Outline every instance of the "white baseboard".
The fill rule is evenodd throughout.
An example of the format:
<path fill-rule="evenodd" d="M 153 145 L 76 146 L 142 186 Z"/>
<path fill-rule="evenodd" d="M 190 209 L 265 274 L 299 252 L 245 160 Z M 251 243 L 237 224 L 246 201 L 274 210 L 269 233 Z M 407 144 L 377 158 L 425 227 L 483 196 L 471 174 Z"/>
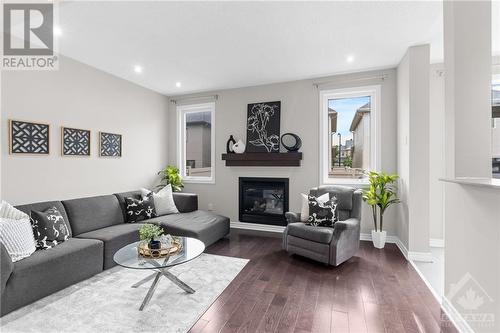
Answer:
<path fill-rule="evenodd" d="M 443 302 L 443 296 L 438 294 L 430 283 L 426 278 L 424 274 L 420 271 L 417 265 L 411 260 L 409 261 L 412 266 L 426 285 L 436 299 L 441 306 Z"/>
<path fill-rule="evenodd" d="M 441 307 L 446 314 L 450 320 L 455 326 L 459 332 L 464 333 L 474 333 L 474 330 L 472 328 L 448 299 L 444 296 L 442 298 L 442 305 Z"/>
<path fill-rule="evenodd" d="M 395 244 L 407 260 L 421 261 L 426 262 L 432 262 L 433 260 L 431 253 L 417 252 L 408 251 L 408 250 L 397 236 L 392 236 L 390 235 L 386 237 L 386 243 L 391 243 Z M 371 234 L 365 233 L 360 234 L 360 240 L 372 241 Z"/>
<path fill-rule="evenodd" d="M 423 262 L 433 262 L 434 260 L 432 255 L 429 251 L 429 253 L 421 252 L 415 252 L 409 251 L 408 254 L 408 260 L 418 261 Z"/>
<path fill-rule="evenodd" d="M 444 243 L 444 239 L 441 239 L 431 238 L 429 243 L 430 247 L 436 247 L 443 248 L 445 246 Z"/>

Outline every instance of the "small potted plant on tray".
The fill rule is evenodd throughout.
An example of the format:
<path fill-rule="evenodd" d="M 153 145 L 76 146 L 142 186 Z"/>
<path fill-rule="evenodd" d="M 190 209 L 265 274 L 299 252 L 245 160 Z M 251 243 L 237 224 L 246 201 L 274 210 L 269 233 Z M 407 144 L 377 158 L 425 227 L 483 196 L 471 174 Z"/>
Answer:
<path fill-rule="evenodd" d="M 149 249 L 160 249 L 161 247 L 161 242 L 156 239 L 162 235 L 163 235 L 163 229 L 159 226 L 152 224 L 144 224 L 139 230 L 140 241 L 147 241 L 148 243 Z"/>

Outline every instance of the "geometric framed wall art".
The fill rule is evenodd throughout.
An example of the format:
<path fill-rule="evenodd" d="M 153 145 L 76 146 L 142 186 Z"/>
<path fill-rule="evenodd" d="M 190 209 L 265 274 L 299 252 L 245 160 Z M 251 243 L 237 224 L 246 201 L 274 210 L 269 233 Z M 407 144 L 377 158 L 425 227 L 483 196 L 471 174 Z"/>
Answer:
<path fill-rule="evenodd" d="M 9 122 L 9 154 L 44 155 L 48 155 L 50 151 L 50 141 L 49 137 L 50 129 L 50 125 L 46 124 L 14 120 L 10 119 Z"/>
<path fill-rule="evenodd" d="M 91 131 L 87 130 L 65 127 L 61 127 L 61 154 L 64 156 L 90 156 L 91 142 Z"/>
<path fill-rule="evenodd" d="M 103 132 L 99 132 L 99 155 L 102 157 L 122 157 L 122 135 L 118 134 Z"/>

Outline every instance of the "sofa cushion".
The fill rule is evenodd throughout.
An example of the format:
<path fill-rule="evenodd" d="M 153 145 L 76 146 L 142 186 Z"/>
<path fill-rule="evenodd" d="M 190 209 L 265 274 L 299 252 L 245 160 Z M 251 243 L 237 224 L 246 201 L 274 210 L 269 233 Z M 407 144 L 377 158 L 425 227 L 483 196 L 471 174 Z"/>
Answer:
<path fill-rule="evenodd" d="M 183 236 L 196 238 L 204 242 L 207 247 L 230 233 L 230 223 L 228 218 L 208 211 L 197 210 L 193 212 L 161 216 L 145 221 L 147 223 L 153 223 L 161 225 L 165 230 L 166 233 L 177 236 Z"/>
<path fill-rule="evenodd" d="M 117 199 L 114 195 L 106 195 L 104 196 L 99 196 L 69 200 L 66 200 L 62 202 L 66 210 L 72 230 L 74 235 L 79 235 L 83 233 L 110 226 L 124 223 L 123 213 Z"/>
<path fill-rule="evenodd" d="M 42 202 L 23 205 L 19 205 L 14 207 L 30 216 L 32 210 L 37 211 L 44 211 L 50 208 L 55 207 L 60 212 L 62 216 L 65 221 L 69 222 L 68 216 L 64 206 L 61 201 L 49 201 L 45 202 Z M 74 234 L 70 223 L 67 223 L 70 238 Z"/>
<path fill-rule="evenodd" d="M 330 227 L 324 227 L 312 226 L 299 222 L 293 223 L 288 224 L 288 235 L 294 236 L 299 238 L 308 240 L 320 243 L 328 244 L 332 241 L 333 233 L 334 229 Z"/>
<path fill-rule="evenodd" d="M 140 223 L 129 223 L 123 224 L 115 225 L 84 233 L 77 236 L 78 238 L 95 239 L 102 241 L 104 244 L 104 269 L 110 268 L 116 265 L 113 259 L 114 254 L 121 248 L 133 242 L 139 241 L 139 228 L 144 224 Z M 150 221 L 148 220 L 144 222 Z"/>
<path fill-rule="evenodd" d="M 71 238 L 56 247 L 42 251 L 37 251 L 29 257 L 15 263 L 13 269 L 12 273 L 7 283 L 2 297 L 1 304 L 2 315 L 27 304 L 88 278 L 102 271 L 103 255 L 103 243 L 99 241 L 86 239 Z"/>

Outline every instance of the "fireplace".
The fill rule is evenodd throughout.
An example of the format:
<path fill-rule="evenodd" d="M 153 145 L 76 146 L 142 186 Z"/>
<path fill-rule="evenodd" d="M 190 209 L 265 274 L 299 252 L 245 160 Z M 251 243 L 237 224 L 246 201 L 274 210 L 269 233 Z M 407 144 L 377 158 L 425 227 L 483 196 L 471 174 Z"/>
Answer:
<path fill-rule="evenodd" d="M 239 177 L 239 221 L 243 222 L 258 223 L 262 224 L 286 226 L 285 212 L 287 212 L 289 207 L 289 182 L 288 178 L 261 178 Z"/>

